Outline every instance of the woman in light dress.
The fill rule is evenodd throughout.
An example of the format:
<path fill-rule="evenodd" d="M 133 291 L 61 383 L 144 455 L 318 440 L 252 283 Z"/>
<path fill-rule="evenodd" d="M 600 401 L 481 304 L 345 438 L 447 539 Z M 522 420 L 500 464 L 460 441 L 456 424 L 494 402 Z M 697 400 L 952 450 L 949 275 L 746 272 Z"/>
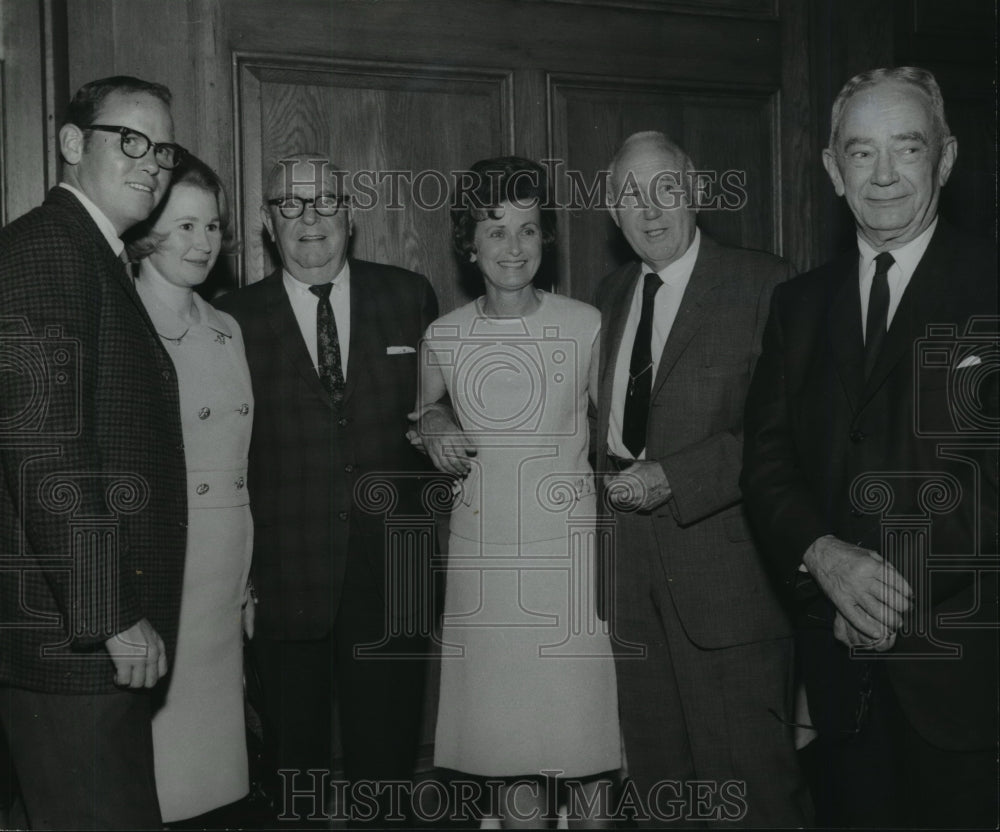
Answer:
<path fill-rule="evenodd" d="M 139 263 L 136 289 L 175 367 L 188 472 L 188 537 L 177 647 L 168 678 L 156 692 L 163 699 L 153 718 L 155 776 L 162 817 L 168 823 L 189 819 L 238 801 L 249 792 L 242 680 L 242 629 L 252 635 L 253 604 L 247 601 L 253 531 L 246 485 L 246 470 L 253 411 L 251 385 L 240 328 L 231 316 L 212 307 L 193 290 L 207 278 L 221 250 L 232 245 L 225 194 L 219 177 L 201 161 L 189 155 L 174 172 L 171 187 L 157 212 L 139 229 L 128 250 Z"/>
<path fill-rule="evenodd" d="M 588 461 L 588 402 L 596 390 L 600 314 L 593 306 L 536 288 L 533 282 L 545 251 L 555 240 L 554 216 L 545 205 L 545 172 L 535 163 L 515 156 L 479 161 L 470 169 L 478 184 L 453 211 L 454 243 L 460 257 L 480 269 L 486 294 L 435 321 L 427 331 L 421 357 L 421 384 L 417 409 L 424 446 L 439 469 L 459 476 L 450 522 L 439 705 L 435 743 L 435 765 L 467 774 L 505 780 L 494 809 L 504 826 L 542 826 L 546 807 L 568 801 L 570 825 L 596 826 L 609 809 L 599 801 L 591 813 L 581 808 L 607 792 L 621 760 L 615 672 L 608 632 L 595 613 L 593 576 L 596 499 L 593 473 Z M 434 436 L 440 401 L 446 393 L 462 432 L 457 436 Z M 546 793 L 556 783 L 561 795 Z"/>

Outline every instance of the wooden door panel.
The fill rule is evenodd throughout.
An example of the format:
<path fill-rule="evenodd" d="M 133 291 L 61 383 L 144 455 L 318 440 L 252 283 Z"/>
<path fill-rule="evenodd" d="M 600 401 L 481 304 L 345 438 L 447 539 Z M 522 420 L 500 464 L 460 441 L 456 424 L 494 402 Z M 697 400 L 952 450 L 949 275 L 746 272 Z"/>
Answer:
<path fill-rule="evenodd" d="M 353 254 L 361 258 L 402 266 L 428 275 L 445 310 L 466 300 L 460 286 L 458 265 L 451 252 L 448 204 L 454 175 L 477 158 L 509 152 L 513 142 L 510 74 L 502 71 L 454 70 L 360 62 L 313 62 L 303 69 L 297 60 L 247 58 L 240 67 L 236 96 L 241 105 L 240 186 L 243 213 L 239 222 L 245 240 L 247 281 L 253 283 L 275 266 L 256 208 L 261 202 L 261 183 L 273 164 L 287 153 L 316 151 L 327 154 L 347 172 L 347 187 L 355 200 Z"/>

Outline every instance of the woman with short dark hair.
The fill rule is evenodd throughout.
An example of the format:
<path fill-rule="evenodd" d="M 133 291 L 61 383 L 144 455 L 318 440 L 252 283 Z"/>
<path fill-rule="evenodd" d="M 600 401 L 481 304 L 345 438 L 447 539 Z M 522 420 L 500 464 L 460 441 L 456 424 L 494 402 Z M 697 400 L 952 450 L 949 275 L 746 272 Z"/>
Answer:
<path fill-rule="evenodd" d="M 453 209 L 454 245 L 461 258 L 480 269 L 486 294 L 432 323 L 422 347 L 419 412 L 426 412 L 447 394 L 469 451 L 457 457 L 431 449 L 432 436 L 424 441 L 440 469 L 459 475 L 451 517 L 435 765 L 468 774 L 505 780 L 493 809 L 507 827 L 524 820 L 537 827 L 556 798 L 547 786 L 568 783 L 569 822 L 593 825 L 609 812 L 601 799 L 621 762 L 615 673 L 608 632 L 594 614 L 594 524 L 597 500 L 588 454 L 587 404 L 596 387 L 600 315 L 592 306 L 538 289 L 533 283 L 545 251 L 556 240 L 544 169 L 528 159 L 505 157 L 480 161 L 471 168 L 473 186 Z"/>

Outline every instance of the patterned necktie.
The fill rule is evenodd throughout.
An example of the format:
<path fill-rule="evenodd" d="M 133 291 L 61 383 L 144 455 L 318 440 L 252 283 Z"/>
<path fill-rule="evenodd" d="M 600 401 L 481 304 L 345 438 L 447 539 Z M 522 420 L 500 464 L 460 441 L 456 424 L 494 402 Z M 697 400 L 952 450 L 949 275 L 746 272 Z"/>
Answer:
<path fill-rule="evenodd" d="M 888 320 L 889 292 L 887 277 L 888 271 L 895 261 L 890 253 L 884 252 L 875 257 L 876 268 L 870 293 L 867 312 L 865 346 L 865 380 L 869 378 L 876 361 L 887 331 Z"/>
<path fill-rule="evenodd" d="M 345 381 L 342 369 L 340 346 L 335 319 L 329 299 L 333 286 L 332 282 L 327 284 L 310 286 L 310 291 L 319 298 L 317 309 L 317 348 L 319 377 L 335 405 L 339 405 L 344 398 Z"/>
<path fill-rule="evenodd" d="M 652 381 L 651 335 L 655 296 L 662 284 L 660 277 L 654 273 L 646 273 L 644 281 L 641 313 L 634 340 L 629 369 L 629 381 L 626 395 L 622 428 L 622 442 L 634 457 L 638 457 L 646 446 L 646 433 Z"/>

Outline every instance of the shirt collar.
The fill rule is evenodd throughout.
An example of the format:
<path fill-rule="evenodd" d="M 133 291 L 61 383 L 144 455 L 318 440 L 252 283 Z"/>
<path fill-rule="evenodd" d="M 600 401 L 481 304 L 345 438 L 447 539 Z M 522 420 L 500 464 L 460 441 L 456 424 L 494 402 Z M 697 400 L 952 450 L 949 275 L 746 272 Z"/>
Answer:
<path fill-rule="evenodd" d="M 120 256 L 125 247 L 123 242 L 118 235 L 113 224 L 101 210 L 80 190 L 65 182 L 61 182 L 59 186 L 71 192 L 79 201 L 94 221 L 112 249 L 116 256 Z"/>
<path fill-rule="evenodd" d="M 648 271 L 655 271 L 664 283 L 673 286 L 685 281 L 689 277 L 697 258 L 700 246 L 700 229 L 696 228 L 695 234 L 690 245 L 682 256 L 658 271 L 643 263 L 644 269 Z"/>
<path fill-rule="evenodd" d="M 308 294 L 311 297 L 316 297 L 309 291 L 312 285 L 301 281 L 294 277 L 288 270 L 283 268 L 283 280 L 286 290 L 302 295 Z M 350 275 L 349 261 L 345 259 L 344 265 L 335 277 L 332 282 L 334 290 L 342 290 L 348 286 Z"/>
<path fill-rule="evenodd" d="M 149 287 L 148 282 L 140 279 L 134 283 L 157 333 L 163 337 L 175 341 L 183 338 L 190 327 L 173 309 L 161 300 Z M 194 292 L 193 302 L 198 312 L 200 323 L 226 338 L 232 338 L 232 328 L 214 307 Z"/>
<path fill-rule="evenodd" d="M 902 246 L 889 252 L 904 275 L 908 277 L 914 272 L 924 253 L 936 228 L 939 218 L 935 217 L 931 224 L 919 235 Z M 857 240 L 859 252 L 861 258 L 860 275 L 865 275 L 871 267 L 871 263 L 879 253 L 859 234 Z"/>

